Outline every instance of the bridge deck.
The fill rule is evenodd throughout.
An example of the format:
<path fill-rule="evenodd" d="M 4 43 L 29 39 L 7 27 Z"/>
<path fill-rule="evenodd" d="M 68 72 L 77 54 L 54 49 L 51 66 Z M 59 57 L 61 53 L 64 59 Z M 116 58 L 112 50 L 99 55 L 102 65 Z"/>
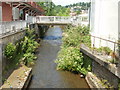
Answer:
<path fill-rule="evenodd" d="M 66 25 L 71 24 L 73 23 L 67 22 L 37 22 L 37 24 L 48 25 Z"/>

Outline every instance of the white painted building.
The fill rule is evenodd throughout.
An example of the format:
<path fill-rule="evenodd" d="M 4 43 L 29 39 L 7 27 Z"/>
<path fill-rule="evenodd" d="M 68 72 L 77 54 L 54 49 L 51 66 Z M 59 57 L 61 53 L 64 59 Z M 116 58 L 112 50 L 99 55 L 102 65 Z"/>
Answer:
<path fill-rule="evenodd" d="M 118 15 L 118 11 L 120 11 L 118 8 L 120 8 L 120 6 L 119 2 L 120 0 L 95 0 L 91 0 L 91 14 L 90 23 L 91 35 L 103 38 L 104 39 L 105 39 L 117 42 L 120 38 L 120 29 L 119 31 L 118 27 L 120 24 L 118 26 L 118 18 L 120 15 Z M 114 44 L 107 41 L 104 41 L 99 39 L 95 39 L 95 42 L 93 38 L 92 37 L 92 46 L 94 43 L 94 46 L 98 48 L 102 46 L 107 46 L 111 48 L 113 51 L 114 49 Z"/>

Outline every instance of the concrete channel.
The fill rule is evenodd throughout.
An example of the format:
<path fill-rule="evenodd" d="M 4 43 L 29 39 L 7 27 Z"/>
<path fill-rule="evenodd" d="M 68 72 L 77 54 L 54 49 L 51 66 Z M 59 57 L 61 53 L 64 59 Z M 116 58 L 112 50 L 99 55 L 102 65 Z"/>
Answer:
<path fill-rule="evenodd" d="M 89 87 L 85 79 L 84 78 L 80 78 L 80 75 L 71 73 L 66 71 L 57 71 L 56 68 L 56 64 L 53 62 L 56 60 L 58 52 L 59 52 L 61 43 L 63 42 L 61 41 L 62 35 L 62 31 L 60 27 L 59 26 L 55 26 L 51 28 L 47 31 L 47 32 L 44 38 L 40 43 L 41 46 L 40 47 L 37 54 L 38 58 L 36 61 L 36 63 L 34 67 L 33 68 L 33 77 L 30 83 L 29 88 L 29 89 L 32 88 L 89 88 Z"/>

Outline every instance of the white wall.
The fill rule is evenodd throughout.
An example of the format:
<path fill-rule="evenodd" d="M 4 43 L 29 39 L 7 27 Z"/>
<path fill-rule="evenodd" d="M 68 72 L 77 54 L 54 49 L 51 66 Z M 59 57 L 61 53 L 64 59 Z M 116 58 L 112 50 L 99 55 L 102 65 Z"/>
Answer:
<path fill-rule="evenodd" d="M 91 34 L 95 36 L 110 40 L 115 41 L 119 40 L 118 39 L 118 0 L 90 0 L 92 1 L 91 4 L 92 4 L 91 11 L 91 23 L 90 21 L 91 25 L 90 26 L 91 30 Z M 101 41 L 97 39 L 95 40 L 96 44 L 95 42 L 95 47 L 107 46 L 111 48 L 112 49 L 114 48 L 114 44 L 106 42 L 107 41 Z M 92 45 L 93 43 L 93 38 L 92 40 Z"/>

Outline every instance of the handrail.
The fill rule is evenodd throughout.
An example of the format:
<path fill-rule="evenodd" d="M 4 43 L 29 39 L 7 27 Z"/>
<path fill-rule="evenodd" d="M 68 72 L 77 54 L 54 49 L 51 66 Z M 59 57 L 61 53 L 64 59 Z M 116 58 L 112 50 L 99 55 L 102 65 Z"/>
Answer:
<path fill-rule="evenodd" d="M 111 43 L 120 44 L 119 42 L 117 42 L 106 39 L 99 37 L 92 35 L 90 35 L 90 36 L 103 40 L 111 42 Z"/>
<path fill-rule="evenodd" d="M 93 43 L 93 47 L 94 49 L 95 42 L 95 38 L 99 38 L 98 39 L 106 41 L 114 44 L 113 47 L 114 45 L 113 52 L 116 53 L 116 45 L 116 43 L 118 48 L 117 49 L 118 50 L 120 46 L 120 42 L 116 42 L 111 40 L 106 39 L 96 36 L 92 35 L 88 35 L 94 38 Z M 118 53 L 119 54 L 120 56 L 120 53 Z"/>

